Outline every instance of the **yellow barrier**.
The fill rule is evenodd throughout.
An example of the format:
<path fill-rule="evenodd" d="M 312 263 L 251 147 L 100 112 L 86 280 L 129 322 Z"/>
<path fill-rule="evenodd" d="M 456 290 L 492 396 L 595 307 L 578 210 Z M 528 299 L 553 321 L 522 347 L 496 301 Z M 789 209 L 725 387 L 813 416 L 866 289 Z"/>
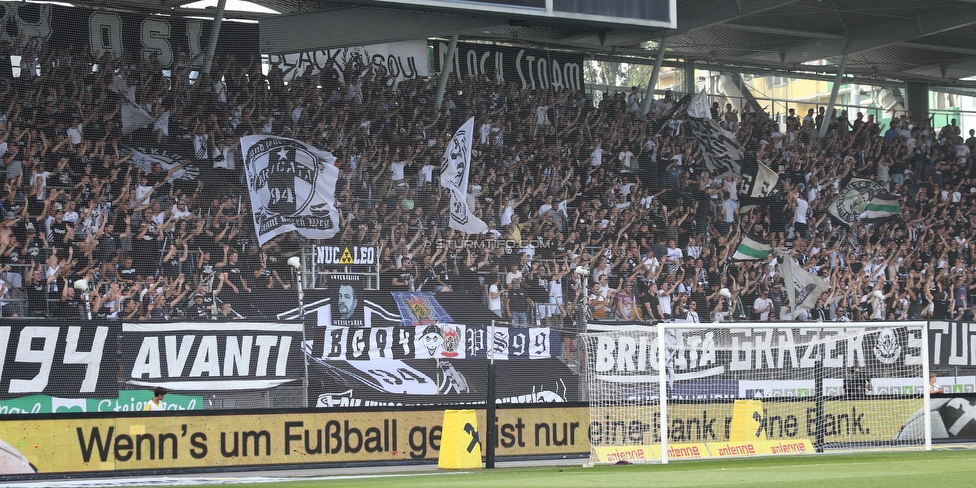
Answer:
<path fill-rule="evenodd" d="M 761 440 L 766 438 L 765 432 L 765 426 L 762 421 L 764 414 L 761 400 L 734 400 L 731 425 L 729 431 L 729 440 L 734 442 L 737 441 L 748 441 Z"/>
<path fill-rule="evenodd" d="M 438 459 L 438 468 L 443 469 L 478 469 L 482 468 L 481 442 L 477 427 L 478 423 L 476 414 L 474 410 L 448 410 L 444 412 L 443 430 L 440 451 Z"/>

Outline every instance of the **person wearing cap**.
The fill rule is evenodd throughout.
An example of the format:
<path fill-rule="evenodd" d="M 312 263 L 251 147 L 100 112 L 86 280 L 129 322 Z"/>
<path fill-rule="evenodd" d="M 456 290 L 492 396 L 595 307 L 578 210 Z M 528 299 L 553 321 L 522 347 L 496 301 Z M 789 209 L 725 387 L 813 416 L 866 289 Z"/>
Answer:
<path fill-rule="evenodd" d="M 197 319 L 209 319 L 209 308 L 204 300 L 205 296 L 201 293 L 197 293 L 193 295 L 187 311 L 187 317 Z"/>

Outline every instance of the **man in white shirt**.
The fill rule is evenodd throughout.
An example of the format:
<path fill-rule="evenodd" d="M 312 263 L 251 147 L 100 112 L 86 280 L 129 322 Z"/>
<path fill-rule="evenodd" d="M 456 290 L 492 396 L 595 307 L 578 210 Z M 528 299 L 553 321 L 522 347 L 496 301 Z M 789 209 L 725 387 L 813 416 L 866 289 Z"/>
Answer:
<path fill-rule="evenodd" d="M 763 290 L 758 298 L 755 300 L 753 308 L 754 313 L 758 316 L 757 320 L 762 321 L 770 321 L 770 313 L 773 307 L 773 303 L 769 296 L 768 290 Z"/>
<path fill-rule="evenodd" d="M 676 241 L 674 239 L 670 239 L 667 251 L 668 258 L 675 263 L 679 263 L 683 257 L 683 251 L 676 245 Z"/>
<path fill-rule="evenodd" d="M 689 307 L 687 312 L 686 321 L 690 323 L 700 323 L 700 318 L 697 312 L 697 302 L 694 300 L 690 300 L 688 303 L 688 307 Z"/>
<path fill-rule="evenodd" d="M 590 155 L 590 168 L 597 168 L 602 164 L 603 148 L 601 147 L 602 141 L 598 139 L 593 150 Z"/>
<path fill-rule="evenodd" d="M 621 164 L 621 173 L 629 173 L 633 171 L 633 161 L 634 155 L 632 151 L 630 151 L 628 144 L 624 144 L 622 151 L 619 153 L 618 158 Z"/>
<path fill-rule="evenodd" d="M 74 119 L 71 126 L 66 130 L 66 134 L 69 140 L 72 145 L 77 145 L 81 144 L 82 140 L 82 134 L 83 128 L 81 123 L 76 119 Z"/>
<path fill-rule="evenodd" d="M 807 231 L 808 227 L 807 222 L 807 216 L 809 209 L 809 205 L 803 194 L 804 187 L 799 187 L 796 193 L 796 203 L 794 211 L 794 226 L 795 236 L 800 238 L 807 239 Z"/>

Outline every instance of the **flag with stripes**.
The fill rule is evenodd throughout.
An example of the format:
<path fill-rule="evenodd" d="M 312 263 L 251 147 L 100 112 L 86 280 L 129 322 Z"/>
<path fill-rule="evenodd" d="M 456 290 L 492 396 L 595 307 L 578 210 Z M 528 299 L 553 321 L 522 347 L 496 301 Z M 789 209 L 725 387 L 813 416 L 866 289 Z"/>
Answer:
<path fill-rule="evenodd" d="M 735 136 L 721 127 L 717 122 L 709 118 L 698 118 L 690 117 L 687 123 L 692 136 L 698 141 L 701 147 L 706 166 L 712 175 L 720 177 L 732 176 L 737 177 L 741 175 L 740 162 L 743 158 L 743 151 Z"/>
<path fill-rule="evenodd" d="M 883 191 L 880 184 L 872 180 L 852 178 L 828 208 L 828 213 L 842 224 L 850 226 L 857 222 L 859 217 L 865 210 L 869 202 Z"/>
<path fill-rule="evenodd" d="M 769 244 L 754 234 L 747 234 L 743 238 L 732 257 L 733 260 L 743 261 L 748 260 L 763 260 L 767 259 L 771 248 Z"/>
<path fill-rule="evenodd" d="M 889 194 L 879 194 L 869 201 L 865 209 L 865 219 L 874 222 L 883 221 L 899 215 L 901 211 L 901 206 L 897 196 Z"/>

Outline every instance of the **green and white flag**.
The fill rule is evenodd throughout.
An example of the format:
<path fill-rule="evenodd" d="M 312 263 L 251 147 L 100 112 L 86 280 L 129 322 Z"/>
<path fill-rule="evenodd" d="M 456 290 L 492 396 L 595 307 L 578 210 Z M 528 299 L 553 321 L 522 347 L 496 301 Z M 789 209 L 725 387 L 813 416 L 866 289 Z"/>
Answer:
<path fill-rule="evenodd" d="M 899 215 L 901 211 L 901 206 L 897 196 L 889 194 L 880 194 L 871 199 L 868 203 L 865 209 L 865 220 L 880 221 Z"/>
<path fill-rule="evenodd" d="M 865 179 L 852 178 L 828 208 L 828 213 L 841 223 L 848 226 L 851 226 L 858 221 L 859 216 L 864 212 L 869 202 L 881 193 L 882 189 L 881 185 L 874 181 Z"/>
<path fill-rule="evenodd" d="M 733 260 L 743 261 L 746 260 L 763 260 L 767 259 L 771 248 L 769 244 L 754 234 L 747 234 L 743 238 L 732 257 Z"/>

